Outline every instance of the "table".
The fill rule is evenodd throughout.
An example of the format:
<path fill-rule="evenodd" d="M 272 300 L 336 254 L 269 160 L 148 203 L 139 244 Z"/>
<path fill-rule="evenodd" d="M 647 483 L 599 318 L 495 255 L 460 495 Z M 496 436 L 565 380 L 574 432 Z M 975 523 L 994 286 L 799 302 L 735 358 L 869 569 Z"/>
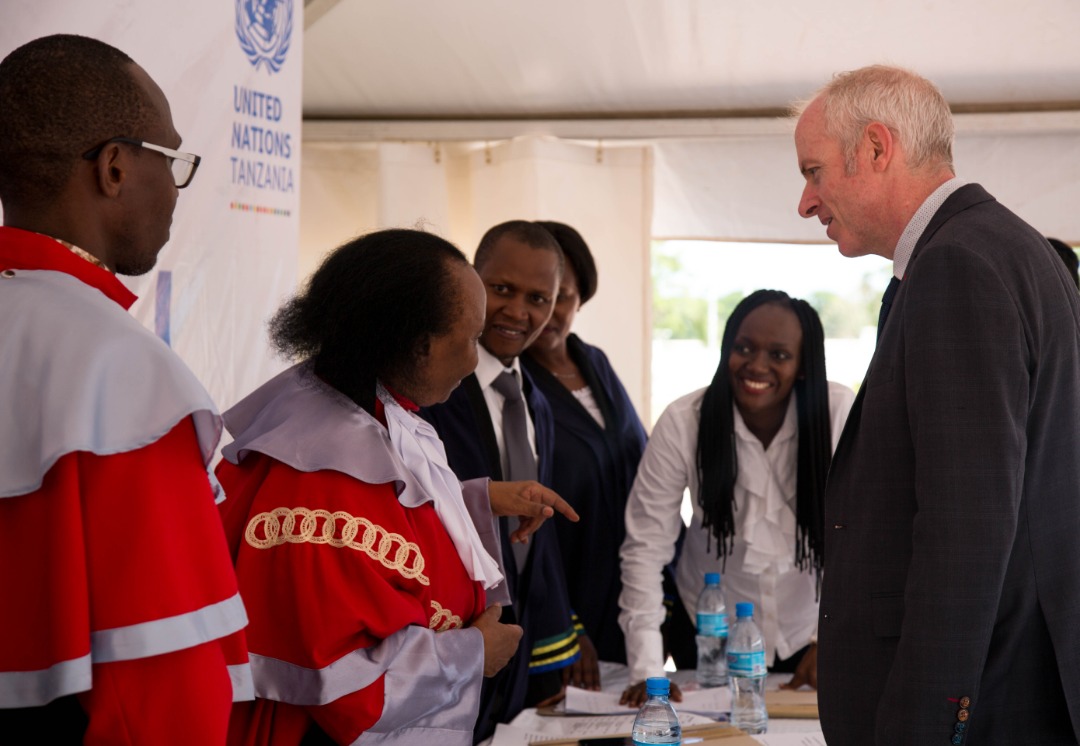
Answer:
<path fill-rule="evenodd" d="M 484 742 L 480 746 L 519 746 L 586 734 L 591 736 L 616 735 L 630 732 L 635 712 L 627 707 L 626 715 L 578 716 L 562 714 L 547 715 L 539 713 L 535 708 L 529 708 L 516 717 L 509 728 L 501 726 L 494 737 Z M 812 718 L 783 718 L 771 717 L 767 735 L 753 737 L 757 743 L 768 744 L 772 741 L 777 745 L 825 743 L 820 737 L 820 722 Z M 623 665 L 601 662 L 602 691 L 620 694 L 629 683 L 628 669 Z M 669 678 L 681 687 L 696 687 L 693 670 L 669 672 Z M 790 679 L 791 674 L 771 674 L 767 686 L 768 690 L 775 690 Z M 708 722 L 707 718 L 688 716 L 692 722 Z M 677 712 L 679 703 L 674 703 Z"/>

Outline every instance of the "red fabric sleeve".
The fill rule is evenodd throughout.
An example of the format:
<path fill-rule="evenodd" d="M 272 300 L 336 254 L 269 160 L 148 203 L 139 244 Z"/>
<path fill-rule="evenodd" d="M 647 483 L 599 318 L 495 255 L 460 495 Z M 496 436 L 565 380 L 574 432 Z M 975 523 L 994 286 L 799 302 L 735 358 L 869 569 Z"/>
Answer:
<path fill-rule="evenodd" d="M 191 613 L 236 596 L 237 584 L 191 418 L 186 418 L 159 440 L 134 452 L 105 456 L 82 452 L 64 455 L 47 474 L 40 490 L 20 497 L 0 499 L 0 567 L 23 568 L 22 572 L 5 573 L 5 592 L 21 603 L 9 605 L 0 616 L 0 671 L 37 671 L 90 654 L 92 632 L 121 632 L 126 627 Z M 108 663 L 94 660 L 92 691 L 79 697 L 89 711 L 91 732 L 101 743 L 222 743 L 233 693 L 226 665 L 246 663 L 246 644 L 242 630 L 176 652 Z M 177 736 L 194 732 L 214 734 L 213 738 Z"/>

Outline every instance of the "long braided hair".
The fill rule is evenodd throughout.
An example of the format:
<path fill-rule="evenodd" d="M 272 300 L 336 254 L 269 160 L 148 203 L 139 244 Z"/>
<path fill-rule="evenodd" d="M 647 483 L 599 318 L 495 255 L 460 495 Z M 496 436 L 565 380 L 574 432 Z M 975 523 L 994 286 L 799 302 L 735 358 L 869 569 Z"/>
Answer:
<path fill-rule="evenodd" d="M 725 559 L 732 550 L 734 538 L 734 489 L 738 472 L 734 417 L 734 401 L 730 382 L 729 365 L 734 340 L 744 319 L 759 306 L 771 303 L 790 309 L 797 317 L 802 329 L 801 370 L 792 390 L 795 397 L 798 422 L 797 483 L 795 561 L 800 570 L 813 569 L 819 583 L 824 551 L 824 500 L 825 482 L 831 459 L 830 415 L 824 353 L 824 333 L 818 315 L 807 302 L 775 290 L 758 290 L 744 298 L 736 307 L 726 323 L 721 349 L 721 360 L 701 404 L 697 451 L 697 464 L 700 488 L 698 500 L 703 512 L 703 526 L 717 542 L 717 555 Z"/>

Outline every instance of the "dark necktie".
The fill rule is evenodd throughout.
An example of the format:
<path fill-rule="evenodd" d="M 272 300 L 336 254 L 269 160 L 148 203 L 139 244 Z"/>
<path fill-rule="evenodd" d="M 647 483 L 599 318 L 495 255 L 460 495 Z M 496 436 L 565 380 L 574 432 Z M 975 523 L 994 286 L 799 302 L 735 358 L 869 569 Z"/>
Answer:
<path fill-rule="evenodd" d="M 520 386 L 515 371 L 503 371 L 493 382 L 493 388 L 503 396 L 502 428 L 508 466 L 508 473 L 504 474 L 504 478 L 511 481 L 532 480 L 537 479 L 537 464 L 528 437 L 527 419 L 528 415 Z"/>
<path fill-rule="evenodd" d="M 879 340 L 892 304 L 893 299 L 899 287 L 901 280 L 894 275 L 890 281 L 883 295 L 879 315 L 877 330 L 877 336 Z"/>
<path fill-rule="evenodd" d="M 852 433 L 856 430 L 861 416 L 861 409 L 864 397 L 866 393 L 869 371 L 860 386 L 854 402 L 850 410 L 834 454 L 834 458 L 832 463 L 836 464 L 836 459 L 845 449 L 848 440 L 852 437 Z M 894 298 L 901 282 L 894 274 L 882 297 L 882 301 L 878 319 L 877 336 L 879 340 Z"/>
<path fill-rule="evenodd" d="M 502 427 L 504 448 L 506 452 L 507 469 L 503 477 L 510 481 L 535 480 L 538 474 L 536 460 L 528 436 L 527 418 L 528 414 L 515 371 L 504 371 L 498 375 L 492 385 L 495 390 L 503 396 Z M 523 572 L 530 544 L 517 543 L 512 546 L 518 573 Z M 508 522 L 510 531 L 516 530 L 520 519 L 511 516 Z"/>

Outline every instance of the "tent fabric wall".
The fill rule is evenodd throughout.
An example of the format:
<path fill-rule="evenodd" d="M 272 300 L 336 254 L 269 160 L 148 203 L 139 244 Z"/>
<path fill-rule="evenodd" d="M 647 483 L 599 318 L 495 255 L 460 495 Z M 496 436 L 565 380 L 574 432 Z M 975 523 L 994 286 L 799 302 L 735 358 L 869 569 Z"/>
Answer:
<path fill-rule="evenodd" d="M 325 145 L 305 142 L 302 147 L 301 197 L 299 247 L 297 275 L 301 283 L 308 278 L 328 251 L 355 236 L 375 229 L 378 225 L 378 146 L 369 143 Z"/>
<path fill-rule="evenodd" d="M 651 154 L 646 146 L 606 147 L 539 137 L 525 137 L 493 144 L 475 143 L 305 143 L 301 206 L 301 271 L 305 275 L 316 267 L 324 253 L 353 236 L 376 229 L 395 227 L 421 228 L 445 237 L 470 256 L 486 229 L 509 219 L 548 219 L 566 222 L 581 231 L 596 258 L 600 279 L 598 293 L 580 313 L 574 328 L 583 338 L 606 349 L 643 418 L 647 418 L 649 351 L 649 240 L 651 220 Z"/>
<path fill-rule="evenodd" d="M 802 178 L 798 173 L 791 133 L 772 133 L 758 136 L 744 135 L 716 139 L 660 141 L 655 146 L 655 190 L 652 232 L 654 237 L 713 240 L 790 242 L 823 240 L 824 236 L 819 225 L 799 218 L 796 210 Z"/>
<path fill-rule="evenodd" d="M 655 146 L 654 238 L 691 238 L 711 240 L 791 242 L 827 242 L 818 221 L 801 219 L 796 212 L 803 184 L 797 165 L 791 123 L 786 120 L 760 120 L 761 135 L 745 134 L 721 138 L 658 141 Z M 1080 162 L 1080 112 L 1051 112 L 1031 114 L 957 115 L 954 161 L 958 177 L 980 183 L 1004 204 L 1046 234 L 1080 243 Z"/>
<path fill-rule="evenodd" d="M 1080 242 L 1080 159 L 1080 123 L 1077 129 L 1069 132 L 969 134 L 958 138 L 954 154 L 958 175 L 969 181 L 979 182 L 1003 204 L 1046 235 L 1057 237 L 1074 245 Z"/>

